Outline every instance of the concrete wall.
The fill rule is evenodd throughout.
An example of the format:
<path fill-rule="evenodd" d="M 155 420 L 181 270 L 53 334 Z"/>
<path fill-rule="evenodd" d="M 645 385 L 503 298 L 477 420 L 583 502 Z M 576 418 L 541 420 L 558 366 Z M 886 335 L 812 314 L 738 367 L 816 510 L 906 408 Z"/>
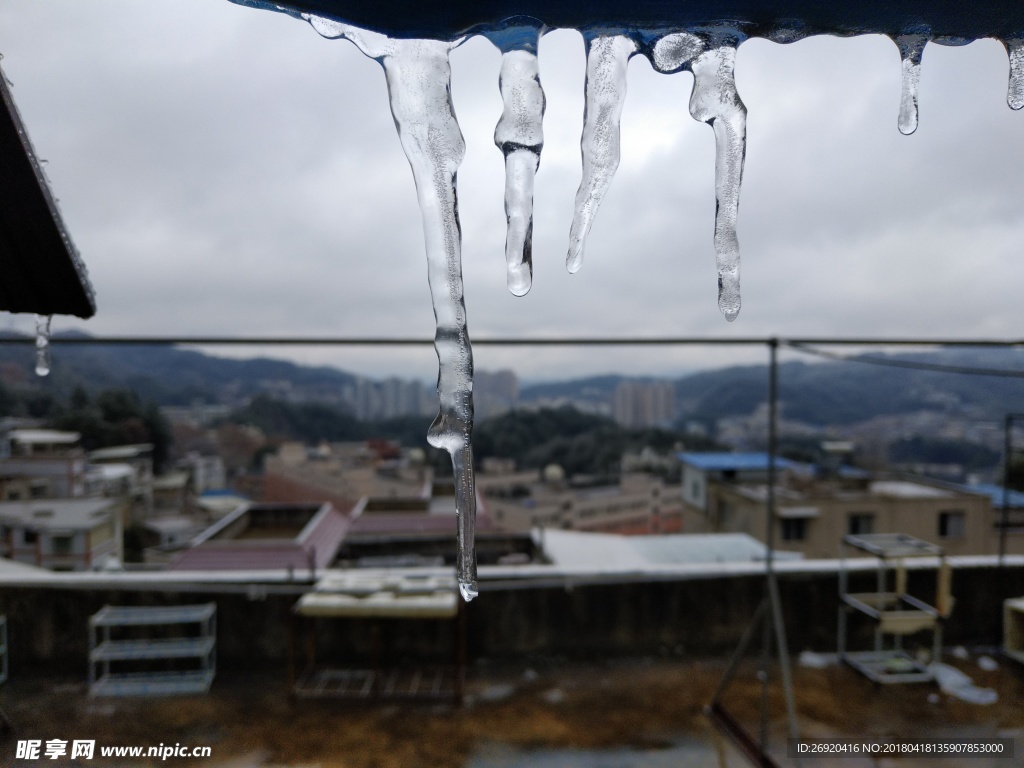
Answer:
<path fill-rule="evenodd" d="M 733 650 L 764 592 L 763 576 L 745 576 L 674 581 L 489 591 L 485 581 L 479 598 L 468 606 L 469 658 L 509 659 L 536 656 L 580 658 L 659 655 L 682 656 L 726 655 Z M 284 675 L 289 643 L 290 609 L 297 596 L 120 591 L 0 587 L 0 612 L 8 615 L 12 677 L 22 672 L 61 672 L 85 679 L 88 644 L 88 617 L 105 605 L 190 604 L 217 601 L 218 663 L 222 668 L 279 667 Z M 1024 595 L 1024 567 L 956 569 L 953 587 L 958 602 L 946 628 L 945 645 L 993 644 L 999 639 L 1002 598 Z M 780 574 L 779 583 L 791 653 L 805 650 L 834 651 L 836 642 L 838 581 L 835 573 Z M 453 651 L 455 634 L 453 622 L 381 622 L 381 631 L 386 658 L 445 658 Z M 319 620 L 315 625 L 319 660 L 344 661 L 371 658 L 371 623 L 353 620 Z M 935 589 L 934 572 L 910 572 L 910 592 L 930 601 Z M 852 623 L 851 650 L 869 647 L 872 628 L 866 620 Z M 872 590 L 875 573 L 863 572 L 851 579 L 851 590 Z M 928 646 L 926 635 L 907 644 Z M 299 634 L 298 652 L 305 647 Z"/>

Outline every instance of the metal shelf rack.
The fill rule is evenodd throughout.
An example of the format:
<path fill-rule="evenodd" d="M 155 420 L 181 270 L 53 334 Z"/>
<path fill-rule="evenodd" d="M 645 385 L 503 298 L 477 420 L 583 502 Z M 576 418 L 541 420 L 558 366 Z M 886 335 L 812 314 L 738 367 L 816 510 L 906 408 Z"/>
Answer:
<path fill-rule="evenodd" d="M 106 606 L 90 618 L 89 690 L 90 696 L 154 696 L 203 693 L 208 691 L 215 673 L 216 637 L 216 604 L 163 607 L 122 607 Z M 192 624 L 197 628 L 199 634 L 146 639 L 119 639 L 112 635 L 130 627 L 179 627 L 183 630 Z M 199 664 L 197 669 L 167 671 L 161 670 L 125 672 L 112 670 L 112 663 L 183 660 L 193 659 Z"/>
<path fill-rule="evenodd" d="M 941 653 L 942 623 L 952 610 L 953 599 L 950 594 L 951 574 L 942 547 L 905 534 L 884 534 L 847 535 L 842 540 L 840 559 L 839 588 L 840 595 L 838 639 L 838 657 L 877 684 L 929 682 L 935 679 L 927 666 L 904 651 L 902 645 L 903 637 L 923 631 L 932 632 L 931 661 L 938 661 Z M 936 605 L 931 605 L 907 593 L 907 579 L 906 558 L 935 558 L 937 571 Z M 850 593 L 848 587 L 847 552 L 850 547 L 878 558 L 876 591 L 868 593 Z M 874 623 L 874 648 L 869 651 L 852 652 L 847 650 L 849 615 L 854 612 L 869 617 Z M 889 589 L 889 571 L 895 571 L 893 590 Z M 892 637 L 891 647 L 886 647 L 886 636 Z"/>

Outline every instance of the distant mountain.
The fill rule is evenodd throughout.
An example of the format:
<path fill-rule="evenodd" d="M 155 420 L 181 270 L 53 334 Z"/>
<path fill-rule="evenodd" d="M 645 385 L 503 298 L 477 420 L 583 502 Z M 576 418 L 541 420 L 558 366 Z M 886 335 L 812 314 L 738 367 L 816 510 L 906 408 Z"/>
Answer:
<path fill-rule="evenodd" d="M 797 360 L 779 365 L 779 398 L 786 418 L 816 425 L 857 423 L 879 416 L 924 411 L 963 415 L 969 412 L 989 418 L 1001 418 L 1005 412 L 1024 409 L 1024 350 L 1000 348 L 952 348 L 920 353 L 867 353 L 842 361 L 808 363 Z M 726 368 L 688 376 L 675 383 L 682 416 L 711 420 L 732 415 L 748 414 L 767 400 L 767 365 Z M 892 367 L 901 362 L 918 365 L 1020 372 L 1021 378 L 986 376 Z M 868 359 L 888 362 L 888 366 L 871 363 Z"/>
<path fill-rule="evenodd" d="M 972 413 L 989 418 L 1001 418 L 1007 411 L 1024 411 L 1024 378 L 983 376 L 882 366 L 865 359 L 901 363 L 1019 372 L 1024 377 L 1024 350 L 1012 348 L 948 348 L 925 352 L 868 353 L 839 361 L 789 361 L 779 365 L 779 398 L 786 418 L 815 425 L 851 424 L 884 415 L 928 411 L 956 414 Z M 768 365 L 745 365 L 700 372 L 675 380 L 680 419 L 710 422 L 730 416 L 747 415 L 768 401 Z M 609 375 L 527 386 L 521 390 L 522 402 L 544 398 L 554 400 L 611 403 L 616 386 L 626 377 Z"/>
<path fill-rule="evenodd" d="M 131 388 L 144 400 L 163 405 L 187 405 L 196 402 L 240 404 L 259 394 L 267 394 L 287 399 L 340 403 L 343 388 L 352 385 L 356 379 L 352 374 L 326 366 L 312 367 L 266 358 L 237 360 L 208 355 L 197 351 L 156 345 L 53 344 L 51 374 L 42 380 L 34 375 L 34 347 L 0 343 L 0 380 L 7 386 L 37 386 L 65 398 L 77 385 L 92 390 Z M 58 340 L 73 334 L 54 336 Z"/>
<path fill-rule="evenodd" d="M 605 375 L 564 381 L 539 383 L 524 385 L 520 388 L 520 400 L 524 402 L 540 400 L 555 400 L 563 398 L 570 398 L 583 400 L 587 399 L 609 401 L 613 396 L 616 388 L 626 377 L 618 375 Z"/>
<path fill-rule="evenodd" d="M 92 391 L 130 387 L 142 400 L 164 405 L 188 405 L 197 401 L 241 406 L 260 394 L 287 402 L 315 402 L 344 407 L 343 393 L 356 385 L 356 375 L 328 366 L 313 367 L 267 358 L 236 360 L 174 347 L 144 345 L 54 344 L 51 375 L 41 380 L 34 375 L 34 348 L 26 344 L 4 344 L 0 337 L 0 383 L 9 388 L 37 387 L 65 399 L 77 385 Z M 1001 419 L 1004 413 L 1024 411 L 1024 378 L 961 375 L 948 372 L 885 367 L 853 359 L 819 362 L 809 358 L 781 363 L 779 370 L 779 392 L 784 418 L 814 425 L 851 424 L 884 415 L 926 411 L 977 418 Z M 767 365 L 743 365 L 702 372 L 674 380 L 681 419 L 712 422 L 723 417 L 749 415 L 767 401 Z M 924 352 L 870 353 L 860 356 L 916 364 L 1024 372 L 1024 350 L 1001 348 L 948 348 Z M 628 377 L 609 375 L 522 386 L 519 402 L 575 402 L 587 405 L 612 403 L 616 387 Z"/>

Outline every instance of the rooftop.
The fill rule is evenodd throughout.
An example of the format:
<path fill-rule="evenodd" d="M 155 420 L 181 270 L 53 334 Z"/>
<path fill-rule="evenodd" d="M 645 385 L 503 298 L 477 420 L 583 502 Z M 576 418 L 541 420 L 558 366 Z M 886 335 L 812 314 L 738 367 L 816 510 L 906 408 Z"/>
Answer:
<path fill-rule="evenodd" d="M 768 454 L 753 452 L 745 453 L 717 452 L 682 452 L 676 455 L 683 464 L 707 471 L 768 471 Z M 776 469 L 792 469 L 798 466 L 795 462 L 776 456 L 775 465 Z"/>
<path fill-rule="evenodd" d="M 0 502 L 0 519 L 9 524 L 28 526 L 37 529 L 91 529 L 102 523 L 110 520 L 115 500 L 103 498 L 99 499 L 45 499 L 33 501 L 16 501 Z"/>
<path fill-rule="evenodd" d="M 69 445 L 78 443 L 81 437 L 80 433 L 45 429 L 14 429 L 9 434 L 10 439 L 20 444 Z"/>
<path fill-rule="evenodd" d="M 143 444 L 138 444 L 108 447 L 89 452 L 89 459 L 96 462 L 119 461 L 151 455 L 153 450 L 153 445 L 148 443 Z"/>
<path fill-rule="evenodd" d="M 919 482 L 899 480 L 900 481 L 885 480 L 872 482 L 869 487 L 871 493 L 875 495 L 909 499 L 914 498 L 953 498 L 958 495 L 955 491 L 926 484 Z"/>
<path fill-rule="evenodd" d="M 561 568 L 602 571 L 645 570 L 658 566 L 690 564 L 763 561 L 767 550 L 764 544 L 744 533 L 632 536 L 564 530 L 547 530 L 535 533 L 535 538 L 553 564 Z M 788 553 L 775 552 L 777 557 L 788 558 L 794 556 Z"/>
<path fill-rule="evenodd" d="M 100 756 L 100 747 L 122 744 L 199 744 L 212 747 L 212 758 L 171 760 L 167 764 L 235 768 L 344 765 L 348 768 L 459 766 L 463 768 L 575 768 L 585 766 L 718 767 L 714 735 L 702 713 L 723 675 L 725 659 L 611 659 L 587 663 L 545 659 L 471 667 L 467 676 L 467 707 L 457 709 L 382 701 L 343 707 L 328 701 L 289 701 L 284 694 L 285 669 L 219 670 L 209 695 L 190 697 L 95 700 L 86 695 L 84 681 L 14 677 L 5 686 L 5 712 L 27 734 L 84 733 L 96 741 L 96 758 L 82 764 L 106 768 L 117 764 Z M 796 705 L 805 737 L 839 737 L 876 742 L 894 736 L 989 738 L 1009 735 L 1019 743 L 1024 730 L 1019 675 L 980 669 L 975 656 L 953 662 L 977 685 L 997 689 L 1001 698 L 992 706 L 971 705 L 928 686 L 889 686 L 880 691 L 843 666 L 795 667 Z M 756 734 L 760 693 L 751 663 L 746 662 L 728 693 L 730 710 Z M 939 760 L 910 757 L 881 764 L 915 768 L 1012 765 L 1014 760 Z M 783 760 L 785 740 L 781 697 L 773 690 L 769 722 L 773 756 Z M 862 766 L 873 762 L 848 759 L 804 761 L 804 765 Z M 14 761 L 15 738 L 0 744 L 0 762 Z M 730 766 L 748 765 L 728 742 L 724 747 Z"/>
<path fill-rule="evenodd" d="M 1004 501 L 1004 487 L 999 485 L 981 483 L 962 486 L 963 490 L 967 492 L 983 494 L 989 496 L 992 500 L 993 507 L 1001 509 Z M 1014 508 L 1024 508 L 1024 492 L 1014 490 L 1010 490 L 1005 494 L 1008 506 Z"/>
<path fill-rule="evenodd" d="M 350 516 L 342 513 L 329 504 L 284 505 L 270 504 L 246 504 L 216 522 L 194 540 L 191 547 L 183 552 L 168 566 L 170 570 L 183 571 L 257 570 L 323 568 L 331 563 L 351 524 Z"/>

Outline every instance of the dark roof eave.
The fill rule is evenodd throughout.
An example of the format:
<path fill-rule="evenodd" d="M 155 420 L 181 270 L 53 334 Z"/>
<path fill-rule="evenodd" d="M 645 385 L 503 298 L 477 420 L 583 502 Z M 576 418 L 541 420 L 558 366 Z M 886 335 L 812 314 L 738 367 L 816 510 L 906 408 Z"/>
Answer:
<path fill-rule="evenodd" d="M 4 73 L 0 70 L 0 98 L 4 107 L 0 112 L 0 212 L 0 310 L 44 315 L 63 314 L 89 318 L 96 312 L 94 294 L 85 269 L 72 242 L 15 104 Z"/>

